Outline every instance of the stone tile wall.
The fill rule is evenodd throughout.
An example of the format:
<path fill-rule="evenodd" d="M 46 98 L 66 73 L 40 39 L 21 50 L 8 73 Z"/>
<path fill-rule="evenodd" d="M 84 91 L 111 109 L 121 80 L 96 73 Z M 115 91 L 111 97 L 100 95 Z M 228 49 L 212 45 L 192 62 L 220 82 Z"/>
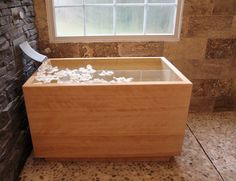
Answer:
<path fill-rule="evenodd" d="M 26 79 L 30 76 L 37 66 L 27 56 L 23 56 L 18 46 L 22 41 L 28 40 L 35 49 L 36 45 L 37 34 L 34 23 L 34 12 L 33 5 L 31 0 L 7 0 L 3 1 L 1 0 L 0 3 L 0 180 L 12 181 L 16 179 L 26 159 L 32 148 L 28 125 L 21 88 Z M 24 18 L 20 20 L 19 12 L 23 12 Z"/>
<path fill-rule="evenodd" d="M 174 63 L 194 84 L 190 110 L 194 112 L 199 111 L 229 111 L 236 110 L 236 0 L 185 0 L 183 22 L 181 38 L 180 42 L 144 42 L 136 43 L 132 42 L 120 43 L 115 42 L 111 43 L 88 43 L 66 44 L 57 44 L 49 43 L 47 20 L 46 15 L 45 0 L 34 0 L 36 9 L 36 22 L 39 34 L 39 45 L 41 51 L 51 57 L 87 57 L 110 56 L 165 56 Z"/>

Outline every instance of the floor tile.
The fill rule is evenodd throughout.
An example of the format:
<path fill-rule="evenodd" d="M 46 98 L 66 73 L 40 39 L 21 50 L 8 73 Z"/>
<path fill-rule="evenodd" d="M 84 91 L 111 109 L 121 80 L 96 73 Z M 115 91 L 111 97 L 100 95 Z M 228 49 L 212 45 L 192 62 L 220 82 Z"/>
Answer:
<path fill-rule="evenodd" d="M 199 141 L 205 151 L 212 161 L 213 163 L 224 179 L 226 181 L 236 181 L 236 113 L 230 112 L 226 113 L 204 114 L 192 114 L 189 116 L 189 120 L 188 124 L 190 128 L 196 137 Z"/>

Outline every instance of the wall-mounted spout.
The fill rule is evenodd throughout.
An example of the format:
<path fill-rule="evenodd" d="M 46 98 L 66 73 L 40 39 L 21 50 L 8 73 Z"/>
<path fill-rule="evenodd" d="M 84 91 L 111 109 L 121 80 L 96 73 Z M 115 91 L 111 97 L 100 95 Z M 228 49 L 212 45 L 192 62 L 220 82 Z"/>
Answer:
<path fill-rule="evenodd" d="M 38 62 L 42 62 L 48 59 L 48 57 L 39 53 L 32 48 L 27 41 L 24 42 L 19 45 L 19 46 L 24 53 L 32 59 Z"/>

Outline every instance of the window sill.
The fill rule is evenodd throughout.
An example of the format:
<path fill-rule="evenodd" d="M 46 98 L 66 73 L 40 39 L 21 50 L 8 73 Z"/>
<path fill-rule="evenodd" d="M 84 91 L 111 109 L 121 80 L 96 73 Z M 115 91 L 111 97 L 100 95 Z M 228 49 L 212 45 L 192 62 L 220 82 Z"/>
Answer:
<path fill-rule="evenodd" d="M 80 36 L 72 37 L 74 36 L 58 37 L 50 38 L 50 42 L 53 43 L 85 43 L 104 42 L 141 42 L 160 41 L 171 42 L 180 40 L 179 36 L 167 35 L 144 35 L 146 36 L 140 35 L 130 35 L 128 36 L 84 36 L 78 37 Z"/>

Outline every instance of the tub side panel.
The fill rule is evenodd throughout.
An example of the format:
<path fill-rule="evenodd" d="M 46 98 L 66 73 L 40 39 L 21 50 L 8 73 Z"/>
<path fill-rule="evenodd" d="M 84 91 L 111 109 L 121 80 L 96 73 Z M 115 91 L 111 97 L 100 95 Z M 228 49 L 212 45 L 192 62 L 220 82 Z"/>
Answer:
<path fill-rule="evenodd" d="M 33 141 L 35 156 L 49 158 L 79 158 L 134 157 L 148 157 L 171 156 L 180 154 L 182 145 L 188 110 L 191 91 L 191 84 L 181 84 L 179 85 L 154 85 L 90 86 L 41 87 L 25 87 L 24 92 L 32 137 Z"/>

